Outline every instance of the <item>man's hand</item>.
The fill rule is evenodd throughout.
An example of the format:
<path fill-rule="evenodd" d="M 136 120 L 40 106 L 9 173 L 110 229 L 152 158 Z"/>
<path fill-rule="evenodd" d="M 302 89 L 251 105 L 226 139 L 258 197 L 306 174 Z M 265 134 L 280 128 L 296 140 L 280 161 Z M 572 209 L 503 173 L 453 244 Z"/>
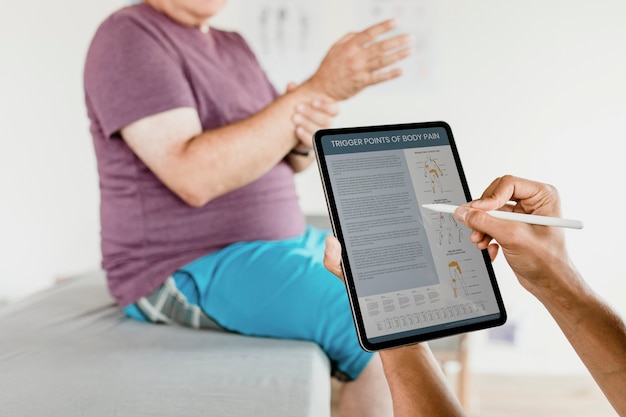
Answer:
<path fill-rule="evenodd" d="M 368 86 L 380 83 L 400 76 L 403 72 L 398 68 L 388 68 L 394 64 L 407 57 L 413 52 L 410 46 L 412 40 L 410 35 L 399 35 L 380 41 L 380 36 L 389 32 L 396 27 L 396 21 L 388 20 L 370 27 L 362 32 L 347 34 L 333 45 L 321 63 L 317 71 L 307 82 L 316 90 L 334 100 L 345 100 L 355 95 Z"/>
<path fill-rule="evenodd" d="M 294 149 L 301 151 L 310 151 L 313 147 L 312 138 L 317 130 L 328 128 L 332 125 L 333 120 L 339 113 L 339 108 L 337 102 L 325 101 L 317 99 L 309 103 L 302 103 L 296 106 L 292 119 L 295 125 L 295 133 L 300 142 Z"/>
<path fill-rule="evenodd" d="M 315 99 L 310 102 L 299 103 L 295 108 L 292 120 L 295 126 L 295 134 L 300 142 L 293 150 L 303 153 L 309 152 L 313 149 L 312 138 L 317 130 L 328 128 L 331 126 L 334 119 L 339 113 L 339 107 L 337 102 L 329 100 Z M 289 83 L 286 90 L 288 92 L 294 91 L 299 87 L 294 83 Z"/>

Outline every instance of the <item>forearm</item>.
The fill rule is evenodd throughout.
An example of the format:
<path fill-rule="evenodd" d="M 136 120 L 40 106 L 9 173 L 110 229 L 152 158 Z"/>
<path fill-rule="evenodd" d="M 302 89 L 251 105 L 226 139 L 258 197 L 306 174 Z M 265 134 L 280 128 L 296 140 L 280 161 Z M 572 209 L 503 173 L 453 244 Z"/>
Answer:
<path fill-rule="evenodd" d="M 418 344 L 409 346 L 386 350 L 380 352 L 392 397 L 395 417 L 413 416 L 465 416 L 463 409 L 451 389 L 439 365 L 426 344 Z"/>
<path fill-rule="evenodd" d="M 300 88 L 280 97 L 257 114 L 235 123 L 213 130 L 202 132 L 188 141 L 178 154 L 176 163 L 177 177 L 187 182 L 185 186 L 189 194 L 193 195 L 194 205 L 202 205 L 214 198 L 239 188 L 259 178 L 287 156 L 290 160 L 289 151 L 299 143 L 294 133 L 295 127 L 292 118 L 295 106 L 299 103 L 312 100 L 320 96 L 308 88 Z M 304 169 L 303 161 L 297 161 L 297 165 L 292 165 L 295 171 Z"/>
<path fill-rule="evenodd" d="M 626 416 L 626 359 L 626 329 L 622 320 L 593 291 L 582 279 L 575 268 L 571 267 L 564 270 L 560 276 L 554 279 L 554 284 L 548 288 L 533 289 L 533 293 L 544 305 L 553 317 L 607 398 L 620 415 Z"/>

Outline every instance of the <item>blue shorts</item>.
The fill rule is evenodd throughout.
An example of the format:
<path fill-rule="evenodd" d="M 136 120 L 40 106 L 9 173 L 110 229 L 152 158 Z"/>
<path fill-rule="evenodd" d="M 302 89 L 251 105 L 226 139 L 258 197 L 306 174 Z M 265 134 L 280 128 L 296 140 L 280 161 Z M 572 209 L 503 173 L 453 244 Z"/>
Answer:
<path fill-rule="evenodd" d="M 192 307 L 186 311 L 193 313 L 193 308 L 198 309 L 206 323 L 214 323 L 226 330 L 246 335 L 313 341 L 323 349 L 331 361 L 335 375 L 342 379 L 354 380 L 369 362 L 372 354 L 363 350 L 358 343 L 344 284 L 323 266 L 323 256 L 327 232 L 309 226 L 304 235 L 285 240 L 245 242 L 233 244 L 216 253 L 205 256 L 183 267 L 173 275 L 170 285 L 175 286 L 185 299 L 182 303 Z M 129 316 L 147 321 L 156 321 L 147 317 L 139 302 L 124 309 Z M 157 302 L 162 309 L 163 302 Z"/>

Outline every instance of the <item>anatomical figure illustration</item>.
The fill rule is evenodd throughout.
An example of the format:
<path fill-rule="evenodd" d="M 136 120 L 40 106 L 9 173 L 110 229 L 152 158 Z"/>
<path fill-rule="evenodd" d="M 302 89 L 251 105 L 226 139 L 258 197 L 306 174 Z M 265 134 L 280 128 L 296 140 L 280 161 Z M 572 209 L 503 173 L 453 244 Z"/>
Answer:
<path fill-rule="evenodd" d="M 439 235 L 439 246 L 443 245 L 447 241 L 448 244 L 451 244 L 455 241 L 460 243 L 463 239 L 463 229 L 456 220 L 452 214 L 439 213 L 438 218 L 440 227 L 438 231 Z M 448 224 L 450 225 L 448 228 Z"/>
<path fill-rule="evenodd" d="M 433 160 L 429 155 L 428 159 L 424 163 L 424 176 L 430 179 L 430 182 L 433 194 L 434 194 L 438 191 L 443 193 L 443 188 L 440 177 L 444 174 L 442 170 L 435 160 Z"/>
<path fill-rule="evenodd" d="M 452 287 L 454 294 L 454 298 L 458 298 L 458 290 L 462 289 L 465 296 L 469 296 L 469 292 L 464 279 L 463 276 L 462 270 L 460 266 L 457 261 L 453 261 L 449 263 L 449 271 L 451 279 Z"/>

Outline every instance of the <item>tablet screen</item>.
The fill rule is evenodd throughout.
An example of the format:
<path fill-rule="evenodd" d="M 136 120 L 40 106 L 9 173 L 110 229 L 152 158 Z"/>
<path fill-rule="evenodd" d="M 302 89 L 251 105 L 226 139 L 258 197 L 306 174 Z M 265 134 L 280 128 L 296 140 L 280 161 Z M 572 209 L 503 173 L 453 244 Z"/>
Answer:
<path fill-rule="evenodd" d="M 424 209 L 421 204 L 432 203 L 461 204 L 472 200 L 449 125 L 443 122 L 420 123 L 320 130 L 315 134 L 314 145 L 334 231 L 343 246 L 342 263 L 355 323 L 361 345 L 367 350 L 376 350 L 503 324 L 507 317 L 487 252 L 478 250 L 469 240 L 470 230 L 457 221 L 453 214 L 440 213 Z"/>

